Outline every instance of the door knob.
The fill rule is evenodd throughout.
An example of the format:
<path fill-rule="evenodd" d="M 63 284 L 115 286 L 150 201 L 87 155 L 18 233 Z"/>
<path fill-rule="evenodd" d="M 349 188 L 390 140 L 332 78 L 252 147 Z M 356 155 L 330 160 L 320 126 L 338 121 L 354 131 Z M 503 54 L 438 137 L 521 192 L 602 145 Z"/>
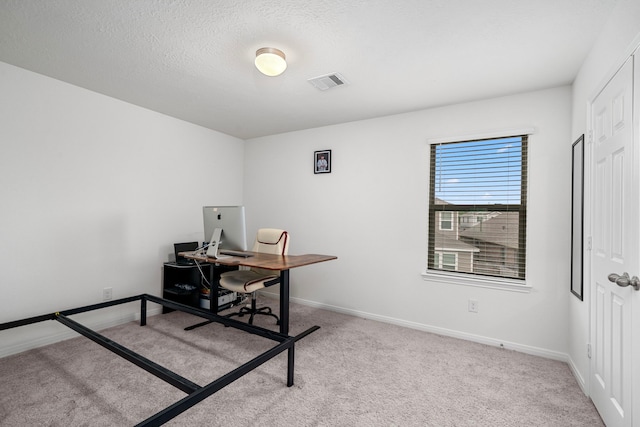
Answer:
<path fill-rule="evenodd" d="M 622 276 L 618 275 L 619 274 L 612 273 L 608 275 L 608 281 L 615 283 L 619 286 L 623 287 L 632 286 L 636 290 L 640 290 L 640 280 L 636 275 L 630 278 L 627 272 L 624 272 Z"/>

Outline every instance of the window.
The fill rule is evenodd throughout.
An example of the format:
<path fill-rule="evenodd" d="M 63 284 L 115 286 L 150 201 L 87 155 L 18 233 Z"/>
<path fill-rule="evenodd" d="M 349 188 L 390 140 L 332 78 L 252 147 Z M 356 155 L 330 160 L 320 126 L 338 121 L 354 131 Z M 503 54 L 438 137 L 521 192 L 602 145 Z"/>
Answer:
<path fill-rule="evenodd" d="M 440 229 L 443 230 L 453 230 L 453 225 L 452 221 L 453 213 L 444 211 L 440 213 Z"/>
<path fill-rule="evenodd" d="M 479 276 L 485 276 L 525 280 L 526 240 L 527 162 L 527 135 L 507 137 L 432 144 L 430 148 L 429 220 L 428 270 L 444 270 Z"/>
<path fill-rule="evenodd" d="M 456 271 L 457 269 L 457 253 L 451 253 L 435 252 L 435 265 L 437 265 L 439 269 L 445 270 Z"/>

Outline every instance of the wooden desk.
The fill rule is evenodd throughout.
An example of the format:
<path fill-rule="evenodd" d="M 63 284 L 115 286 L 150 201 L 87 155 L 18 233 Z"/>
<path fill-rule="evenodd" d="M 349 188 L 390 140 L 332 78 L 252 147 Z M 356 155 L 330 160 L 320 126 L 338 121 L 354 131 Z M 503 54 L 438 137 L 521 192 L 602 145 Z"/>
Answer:
<path fill-rule="evenodd" d="M 180 256 L 198 261 L 230 266 L 244 266 L 271 270 L 280 272 L 280 333 L 288 335 L 289 327 L 289 306 L 290 292 L 289 273 L 290 269 L 318 263 L 337 259 L 336 256 L 312 254 L 298 255 L 279 255 L 251 252 L 252 257 L 239 257 L 227 256 L 220 258 L 210 258 L 194 252 L 180 252 Z"/>

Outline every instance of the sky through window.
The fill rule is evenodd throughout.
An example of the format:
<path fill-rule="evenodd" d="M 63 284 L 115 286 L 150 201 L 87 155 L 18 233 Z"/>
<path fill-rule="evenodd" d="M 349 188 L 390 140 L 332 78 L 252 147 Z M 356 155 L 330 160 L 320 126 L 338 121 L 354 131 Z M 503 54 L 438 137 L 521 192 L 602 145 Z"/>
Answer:
<path fill-rule="evenodd" d="M 520 204 L 522 171 L 522 137 L 510 137 L 488 140 L 439 144 L 435 149 L 435 197 L 449 204 L 468 205 L 486 205 L 499 204 L 503 205 Z"/>

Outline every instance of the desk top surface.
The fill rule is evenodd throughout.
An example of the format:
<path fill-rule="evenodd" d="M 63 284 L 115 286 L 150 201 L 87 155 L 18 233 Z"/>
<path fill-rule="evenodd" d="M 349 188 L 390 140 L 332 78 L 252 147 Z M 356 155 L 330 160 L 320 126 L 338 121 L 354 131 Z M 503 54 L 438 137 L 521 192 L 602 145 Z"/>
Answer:
<path fill-rule="evenodd" d="M 293 255 L 278 255 L 253 252 L 247 252 L 253 255 L 250 257 L 225 256 L 217 259 L 207 257 L 203 255 L 197 255 L 193 252 L 182 252 L 178 255 L 191 259 L 195 259 L 201 262 L 215 263 L 223 265 L 236 266 L 244 266 L 281 271 L 308 265 L 337 259 L 337 256 L 315 254 Z"/>

